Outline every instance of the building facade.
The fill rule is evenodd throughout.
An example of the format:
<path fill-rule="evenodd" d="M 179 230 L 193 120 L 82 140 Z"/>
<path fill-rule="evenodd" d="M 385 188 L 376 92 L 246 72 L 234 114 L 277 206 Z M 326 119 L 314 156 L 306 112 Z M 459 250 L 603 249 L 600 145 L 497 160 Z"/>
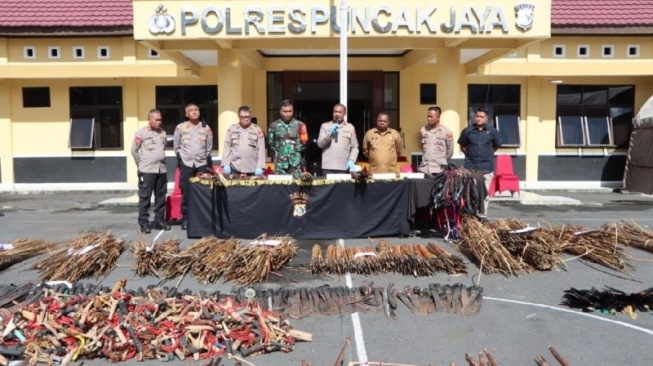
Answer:
<path fill-rule="evenodd" d="M 171 137 L 175 125 L 184 120 L 184 105 L 195 102 L 215 135 L 214 156 L 218 157 L 228 125 L 237 123 L 237 108 L 249 104 L 263 129 L 278 118 L 279 103 L 284 99 L 294 100 L 296 117 L 307 123 L 310 139 L 316 138 L 321 123 L 331 119 L 332 106 L 339 101 L 341 29 L 347 34 L 348 120 L 355 125 L 360 140 L 382 110 L 390 113 L 392 126 L 401 130 L 408 159 L 419 160 L 419 130 L 426 122 L 427 107 L 438 104 L 443 110 L 441 121 L 458 136 L 480 106 L 490 111 L 490 122 L 499 129 L 504 144 L 496 153 L 511 155 L 523 188 L 592 188 L 621 186 L 632 119 L 653 91 L 653 6 L 634 1 L 539 0 L 521 1 L 454 0 L 445 3 L 347 0 L 343 11 L 340 1 L 295 2 L 291 1 L 87 0 L 32 1 L 4 0 L 0 9 L 0 191 L 76 189 L 136 189 L 136 166 L 128 151 L 135 131 L 145 125 L 150 108 L 161 109 L 165 128 Z M 306 155 L 310 163 L 319 164 L 319 148 L 310 144 Z M 176 165 L 172 149 L 168 152 L 170 179 Z M 464 160 L 457 146 L 453 163 Z"/>

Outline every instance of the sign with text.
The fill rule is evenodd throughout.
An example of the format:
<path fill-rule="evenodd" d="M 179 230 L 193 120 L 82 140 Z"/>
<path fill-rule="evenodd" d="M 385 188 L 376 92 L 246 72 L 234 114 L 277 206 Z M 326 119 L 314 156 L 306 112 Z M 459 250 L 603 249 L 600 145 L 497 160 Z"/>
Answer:
<path fill-rule="evenodd" d="M 522 38 L 550 37 L 551 0 L 511 1 L 500 0 L 488 1 L 460 0 L 440 1 L 380 2 L 356 0 L 348 0 L 347 17 L 344 28 L 340 22 L 340 7 L 329 1 L 302 2 L 281 0 L 273 1 L 168 1 L 134 0 L 134 26 L 135 38 L 139 40 L 164 39 L 248 39 L 274 37 L 338 37 L 343 29 L 352 37 L 406 36 L 411 37 L 499 37 Z"/>

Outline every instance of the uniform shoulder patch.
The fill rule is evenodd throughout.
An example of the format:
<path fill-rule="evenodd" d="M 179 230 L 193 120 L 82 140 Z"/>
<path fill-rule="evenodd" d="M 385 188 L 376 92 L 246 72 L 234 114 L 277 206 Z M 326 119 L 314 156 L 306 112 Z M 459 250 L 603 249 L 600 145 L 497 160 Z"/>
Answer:
<path fill-rule="evenodd" d="M 136 136 L 135 134 L 134 141 L 136 145 L 140 145 L 141 144 L 143 140 L 141 136 L 137 134 Z"/>
<path fill-rule="evenodd" d="M 448 132 L 447 130 L 447 135 L 446 135 L 448 140 L 453 140 L 453 134 L 451 130 L 449 130 Z"/>

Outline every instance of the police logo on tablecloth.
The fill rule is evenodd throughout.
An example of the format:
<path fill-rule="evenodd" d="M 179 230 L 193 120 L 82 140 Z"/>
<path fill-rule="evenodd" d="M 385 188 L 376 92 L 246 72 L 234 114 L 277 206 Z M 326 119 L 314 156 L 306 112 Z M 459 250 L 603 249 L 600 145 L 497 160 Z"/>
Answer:
<path fill-rule="evenodd" d="M 165 33 L 163 34 L 168 34 L 173 32 L 175 28 L 175 22 L 174 18 L 167 13 L 167 10 L 161 3 L 156 9 L 154 14 L 150 17 L 149 22 L 149 31 L 154 34 Z"/>
<path fill-rule="evenodd" d="M 289 195 L 290 198 L 293 204 L 293 216 L 298 218 L 302 218 L 306 214 L 307 210 L 308 194 L 306 193 L 297 192 Z"/>
<path fill-rule="evenodd" d="M 524 31 L 528 31 L 533 25 L 534 21 L 534 13 L 535 5 L 527 3 L 522 3 L 515 6 L 516 16 L 516 25 Z"/>

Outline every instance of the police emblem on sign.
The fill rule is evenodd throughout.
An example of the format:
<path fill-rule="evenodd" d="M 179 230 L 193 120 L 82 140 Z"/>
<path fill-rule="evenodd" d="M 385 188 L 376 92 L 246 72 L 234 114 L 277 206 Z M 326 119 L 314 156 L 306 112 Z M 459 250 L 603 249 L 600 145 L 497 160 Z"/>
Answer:
<path fill-rule="evenodd" d="M 527 3 L 522 3 L 515 6 L 516 16 L 516 25 L 524 31 L 528 31 L 533 25 L 534 19 L 534 13 L 535 5 Z"/>
<path fill-rule="evenodd" d="M 167 13 L 167 9 L 161 4 L 155 9 L 155 14 L 150 17 L 149 22 L 149 31 L 154 34 L 168 34 L 173 32 L 175 28 L 175 22 L 174 18 Z"/>
<path fill-rule="evenodd" d="M 306 193 L 297 192 L 289 195 L 290 198 L 293 204 L 293 216 L 297 218 L 302 218 L 306 214 L 307 210 L 308 194 Z"/>

